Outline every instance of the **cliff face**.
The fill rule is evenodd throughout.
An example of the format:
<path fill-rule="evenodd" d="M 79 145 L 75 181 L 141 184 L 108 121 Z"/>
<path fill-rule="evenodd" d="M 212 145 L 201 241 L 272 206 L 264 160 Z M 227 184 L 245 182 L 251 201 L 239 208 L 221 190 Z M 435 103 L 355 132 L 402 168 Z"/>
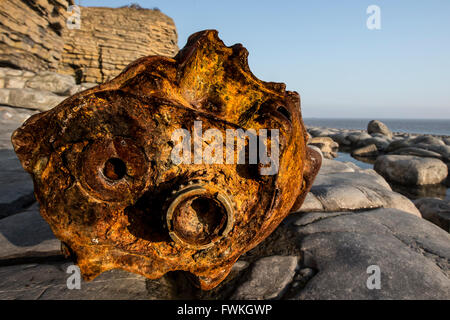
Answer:
<path fill-rule="evenodd" d="M 65 25 L 66 18 L 68 14 L 66 11 L 69 5 L 73 4 L 73 0 L 0 0 L 0 66 L 11 67 L 33 71 L 50 70 L 56 70 L 61 60 L 62 51 L 64 43 L 61 35 Z"/>
<path fill-rule="evenodd" d="M 66 24 L 67 18 L 73 14 L 67 12 L 68 6 L 74 4 L 74 0 L 0 0 L 0 67 L 8 67 L 36 72 L 47 70 L 75 76 L 78 82 L 103 82 L 117 75 L 129 63 L 142 56 L 153 55 L 173 56 L 178 52 L 176 27 L 172 19 L 160 12 L 155 10 L 130 8 L 107 8 L 81 7 L 81 29 L 69 29 Z"/>
<path fill-rule="evenodd" d="M 117 75 L 124 67 L 137 58 L 148 55 L 174 56 L 178 52 L 176 27 L 172 19 L 158 11 L 145 9 L 81 7 L 81 28 L 72 30 L 65 28 L 63 33 L 64 49 L 62 56 L 62 61 L 57 72 L 75 75 L 78 81 L 85 82 L 103 82 Z"/>

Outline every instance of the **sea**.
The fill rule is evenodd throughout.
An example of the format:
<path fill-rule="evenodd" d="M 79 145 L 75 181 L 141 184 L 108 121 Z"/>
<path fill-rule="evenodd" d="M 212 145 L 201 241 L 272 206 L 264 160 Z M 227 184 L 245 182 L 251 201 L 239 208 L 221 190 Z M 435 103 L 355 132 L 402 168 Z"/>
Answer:
<path fill-rule="evenodd" d="M 443 135 L 450 136 L 450 119 L 377 119 L 386 124 L 391 131 L 396 132 L 409 133 L 426 134 Z M 312 126 L 333 128 L 366 130 L 369 122 L 375 119 L 366 119 L 352 118 L 348 119 L 342 118 L 304 118 L 304 123 L 308 126 Z"/>
<path fill-rule="evenodd" d="M 442 136 L 450 136 L 450 119 L 377 119 L 386 124 L 391 131 L 395 132 L 425 134 L 430 134 Z M 346 129 L 367 130 L 367 125 L 372 119 L 359 119 L 353 118 L 349 119 L 337 118 L 304 118 L 303 120 L 306 126 Z M 443 199 L 450 200 L 450 186 L 442 185 L 415 187 L 410 187 L 406 188 L 389 182 L 392 189 L 406 196 L 411 199 L 418 199 L 424 197 L 435 197 Z M 352 162 L 364 169 L 372 169 L 375 159 L 359 158 L 353 158 L 349 153 L 343 152 L 338 152 L 338 156 L 335 160 L 346 162 Z"/>

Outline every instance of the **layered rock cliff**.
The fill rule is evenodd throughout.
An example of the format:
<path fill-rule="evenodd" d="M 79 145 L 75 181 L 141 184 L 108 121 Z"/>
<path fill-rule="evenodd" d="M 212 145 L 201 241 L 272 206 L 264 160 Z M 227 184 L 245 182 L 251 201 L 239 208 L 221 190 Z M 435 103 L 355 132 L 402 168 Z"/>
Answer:
<path fill-rule="evenodd" d="M 62 34 L 68 14 L 67 11 L 68 6 L 73 4 L 73 0 L 0 0 L 0 66 L 18 68 L 32 71 L 53 70 L 57 70 L 61 59 L 64 42 Z"/>
<path fill-rule="evenodd" d="M 159 11 L 132 7 L 118 8 L 80 7 L 80 19 L 81 23 L 79 29 L 68 29 L 66 20 L 75 13 L 68 11 L 68 7 L 74 4 L 74 0 L 0 0 L 0 66 L 37 72 L 46 71 L 53 71 L 74 76 L 78 83 L 85 82 L 101 83 L 117 75 L 129 63 L 142 56 L 153 55 L 173 56 L 178 52 L 176 27 L 172 19 Z"/>
<path fill-rule="evenodd" d="M 119 8 L 81 7 L 81 29 L 65 29 L 63 35 L 65 44 L 61 63 L 58 72 L 66 74 L 75 74 L 78 82 L 103 82 L 117 75 L 126 65 L 140 57 L 150 55 L 174 56 L 178 52 L 176 27 L 172 19 L 159 11 L 155 10 L 128 8 Z"/>

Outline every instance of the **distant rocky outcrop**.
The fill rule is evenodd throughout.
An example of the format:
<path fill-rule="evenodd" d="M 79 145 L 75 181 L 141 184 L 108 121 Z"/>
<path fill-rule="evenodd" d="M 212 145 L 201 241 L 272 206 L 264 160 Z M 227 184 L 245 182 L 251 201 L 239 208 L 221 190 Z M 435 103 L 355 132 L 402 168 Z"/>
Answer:
<path fill-rule="evenodd" d="M 178 52 L 176 27 L 172 19 L 158 10 L 140 9 L 127 7 L 117 8 L 81 7 L 81 29 L 65 29 L 63 34 L 64 48 L 62 55 L 62 62 L 59 67 L 58 72 L 65 74 L 75 75 L 78 82 L 95 82 L 100 83 L 108 80 L 119 74 L 122 69 L 137 58 L 149 55 L 159 55 L 171 57 Z"/>
<path fill-rule="evenodd" d="M 69 5 L 73 5 L 73 0 L 2 0 L 0 3 L 0 66 L 17 68 L 31 71 L 54 70 L 58 69 L 61 58 L 64 45 L 62 34 L 68 16 L 67 9 Z"/>
<path fill-rule="evenodd" d="M 176 27 L 172 19 L 158 10 L 154 10 L 131 7 L 119 8 L 108 8 L 80 7 L 80 29 L 71 29 L 67 28 L 67 19 L 75 13 L 68 11 L 68 7 L 74 4 L 74 0 L 2 0 L 0 4 L 0 67 L 5 67 L 35 72 L 52 71 L 76 77 L 77 83 L 86 82 L 102 83 L 118 75 L 123 68 L 138 58 L 149 55 L 173 56 L 178 52 Z"/>
<path fill-rule="evenodd" d="M 368 123 L 368 128 L 367 130 L 369 134 L 375 134 L 377 133 L 390 138 L 392 137 L 392 134 L 388 127 L 382 122 L 378 120 L 373 120 Z"/>

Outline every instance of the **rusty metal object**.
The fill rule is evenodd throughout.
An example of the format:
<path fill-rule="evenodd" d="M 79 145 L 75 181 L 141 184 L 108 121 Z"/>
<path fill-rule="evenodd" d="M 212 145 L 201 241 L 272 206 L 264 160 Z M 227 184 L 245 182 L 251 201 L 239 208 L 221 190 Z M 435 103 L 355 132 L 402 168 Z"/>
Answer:
<path fill-rule="evenodd" d="M 187 44 L 173 59 L 159 56 L 144 57 L 131 64 L 113 80 L 70 97 L 51 110 L 33 116 L 13 133 L 12 140 L 16 152 L 24 167 L 33 177 L 41 214 L 50 225 L 54 233 L 64 244 L 65 252 L 74 255 L 85 279 L 89 281 L 108 269 L 120 268 L 155 279 L 170 271 L 183 270 L 194 274 L 201 289 L 212 289 L 225 278 L 238 258 L 268 236 L 291 211 L 301 205 L 320 166 L 320 155 L 306 147 L 307 134 L 301 118 L 299 94 L 285 90 L 285 84 L 259 81 L 250 71 L 247 62 L 248 51 L 239 44 L 227 48 L 212 29 L 191 35 Z M 278 129 L 280 150 L 278 174 L 262 176 L 260 164 L 233 164 L 219 163 L 175 164 L 170 157 L 174 147 L 171 137 L 174 130 L 182 128 L 192 132 L 194 123 L 201 120 L 204 129 L 215 128 L 225 135 L 227 129 Z"/>

